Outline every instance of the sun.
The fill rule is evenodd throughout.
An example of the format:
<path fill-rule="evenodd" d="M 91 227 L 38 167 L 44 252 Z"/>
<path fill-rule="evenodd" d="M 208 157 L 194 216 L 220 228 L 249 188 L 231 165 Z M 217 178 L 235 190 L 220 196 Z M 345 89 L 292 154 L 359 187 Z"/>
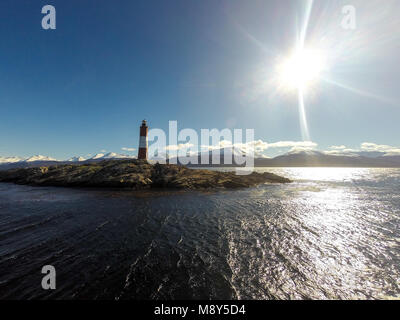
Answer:
<path fill-rule="evenodd" d="M 284 60 L 278 65 L 278 74 L 280 86 L 289 89 L 300 89 L 305 90 L 307 89 L 318 80 L 321 74 L 326 69 L 326 60 L 322 52 L 312 49 L 298 49 L 294 53 Z"/>

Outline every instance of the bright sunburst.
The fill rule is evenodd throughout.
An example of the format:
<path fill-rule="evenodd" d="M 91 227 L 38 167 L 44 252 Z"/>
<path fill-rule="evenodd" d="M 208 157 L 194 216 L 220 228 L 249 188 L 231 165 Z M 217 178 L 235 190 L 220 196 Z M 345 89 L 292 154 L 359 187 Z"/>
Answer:
<path fill-rule="evenodd" d="M 322 72 L 326 67 L 326 62 L 323 54 L 319 50 L 305 49 L 298 49 L 278 66 L 279 80 L 281 86 L 288 89 L 300 89 L 305 90 L 316 81 L 317 81 Z"/>

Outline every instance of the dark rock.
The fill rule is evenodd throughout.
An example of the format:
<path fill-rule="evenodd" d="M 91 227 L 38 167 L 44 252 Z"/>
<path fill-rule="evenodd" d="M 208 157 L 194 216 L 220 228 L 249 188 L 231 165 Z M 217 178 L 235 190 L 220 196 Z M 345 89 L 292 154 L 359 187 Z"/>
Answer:
<path fill-rule="evenodd" d="M 169 164 L 150 164 L 146 161 L 140 160 L 110 160 L 94 163 L 57 165 L 46 167 L 16 169 L 5 171 L 0 171 L 0 182 L 13 182 L 19 184 L 55 186 L 61 186 L 70 187 L 74 186 L 87 187 L 110 187 L 139 189 L 152 188 L 201 189 L 220 188 L 243 188 L 267 182 L 274 183 L 288 183 L 290 180 L 271 173 L 258 173 L 254 172 L 248 175 L 237 175 L 232 172 L 225 172 L 205 170 L 190 169 L 184 166 Z"/>

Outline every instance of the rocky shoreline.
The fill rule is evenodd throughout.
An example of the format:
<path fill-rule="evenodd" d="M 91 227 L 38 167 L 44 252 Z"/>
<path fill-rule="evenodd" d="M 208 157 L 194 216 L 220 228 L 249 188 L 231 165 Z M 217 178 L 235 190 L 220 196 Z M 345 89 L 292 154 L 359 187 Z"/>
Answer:
<path fill-rule="evenodd" d="M 141 189 L 156 188 L 186 189 L 191 190 L 202 189 L 225 188 L 229 189 L 236 188 L 244 188 L 264 183 L 290 183 L 289 179 L 270 173 L 258 173 L 254 172 L 248 175 L 237 175 L 233 172 L 226 172 L 198 169 L 191 169 L 181 165 L 165 164 L 152 164 L 142 160 L 109 160 L 96 163 L 54 165 L 41 167 L 16 169 L 4 171 L 0 171 L 0 182 L 12 182 L 18 184 L 45 186 L 84 187 L 100 187 Z"/>

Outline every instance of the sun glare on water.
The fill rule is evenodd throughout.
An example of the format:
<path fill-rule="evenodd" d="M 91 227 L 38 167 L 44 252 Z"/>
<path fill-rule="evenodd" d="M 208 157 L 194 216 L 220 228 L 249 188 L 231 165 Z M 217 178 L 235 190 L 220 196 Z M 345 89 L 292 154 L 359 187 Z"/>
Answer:
<path fill-rule="evenodd" d="M 318 80 L 319 77 L 326 67 L 326 62 L 323 54 L 319 50 L 306 49 L 302 49 L 296 51 L 281 63 L 278 67 L 279 81 L 281 86 L 288 89 L 300 89 L 305 90 Z"/>

